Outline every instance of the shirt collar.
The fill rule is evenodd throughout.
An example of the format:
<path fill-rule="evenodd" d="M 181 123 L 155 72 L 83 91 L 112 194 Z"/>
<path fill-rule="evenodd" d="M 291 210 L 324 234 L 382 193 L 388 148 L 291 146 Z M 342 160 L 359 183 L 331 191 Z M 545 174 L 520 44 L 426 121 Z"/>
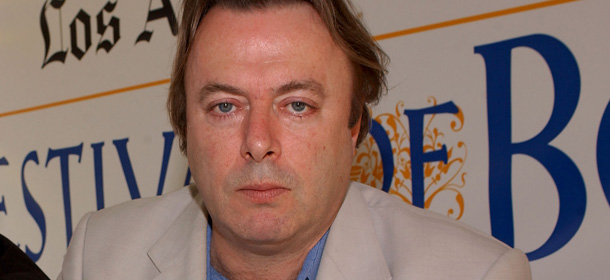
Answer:
<path fill-rule="evenodd" d="M 328 234 L 328 230 L 324 235 L 308 253 L 305 260 L 302 268 L 298 276 L 297 275 L 297 280 L 312 280 L 316 279 L 322 255 Z M 207 227 L 206 249 L 207 259 L 207 279 L 210 280 L 228 280 L 228 279 L 215 270 L 210 263 L 210 252 L 211 232 L 212 232 L 210 223 Z"/>
<path fill-rule="evenodd" d="M 297 280 L 312 280 L 316 279 L 324 248 L 328 234 L 328 230 L 323 236 L 309 252 L 305 260 L 301 271 L 297 277 Z"/>

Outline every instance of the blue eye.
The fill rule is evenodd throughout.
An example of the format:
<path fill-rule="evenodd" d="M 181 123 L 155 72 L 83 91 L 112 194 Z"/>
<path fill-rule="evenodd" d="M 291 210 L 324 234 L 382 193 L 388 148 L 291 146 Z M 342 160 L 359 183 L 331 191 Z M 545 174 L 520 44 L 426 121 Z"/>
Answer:
<path fill-rule="evenodd" d="M 227 113 L 231 112 L 234 106 L 233 104 L 226 102 L 216 105 L 218 106 L 216 107 L 223 113 Z"/>
<path fill-rule="evenodd" d="M 292 109 L 296 112 L 302 112 L 307 109 L 307 105 L 303 102 L 296 101 L 298 102 L 296 102 L 291 103 L 291 105 Z"/>

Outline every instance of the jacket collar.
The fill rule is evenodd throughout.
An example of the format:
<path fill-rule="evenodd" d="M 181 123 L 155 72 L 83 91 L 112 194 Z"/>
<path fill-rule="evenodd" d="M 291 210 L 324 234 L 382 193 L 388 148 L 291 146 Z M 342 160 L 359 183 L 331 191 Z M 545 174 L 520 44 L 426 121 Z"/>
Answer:
<path fill-rule="evenodd" d="M 318 279 L 391 279 L 392 277 L 387 264 L 375 232 L 374 224 L 366 203 L 356 183 L 352 183 L 341 208 L 331 227 L 327 241 L 324 250 L 318 273 Z"/>
<path fill-rule="evenodd" d="M 323 253 L 317 279 L 392 279 L 391 275 L 375 232 L 373 220 L 359 188 L 352 183 L 341 208 L 330 229 Z M 197 195 L 172 224 L 165 233 L 151 248 L 148 252 L 149 257 L 160 273 L 156 280 L 167 279 L 206 279 L 206 274 L 207 214 L 203 208 L 201 198 Z"/>
<path fill-rule="evenodd" d="M 159 272 L 159 276 L 155 279 L 159 280 L 164 279 L 205 279 L 206 275 L 206 240 L 207 214 L 203 208 L 199 196 L 196 196 L 171 225 L 165 233 L 151 248 L 148 252 L 149 257 Z"/>

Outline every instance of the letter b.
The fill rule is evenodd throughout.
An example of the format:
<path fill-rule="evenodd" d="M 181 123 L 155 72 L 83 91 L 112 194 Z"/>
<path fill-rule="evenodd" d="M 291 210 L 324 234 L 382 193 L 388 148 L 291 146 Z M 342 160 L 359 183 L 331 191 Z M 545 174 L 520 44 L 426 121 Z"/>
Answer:
<path fill-rule="evenodd" d="M 492 235 L 511 246 L 514 246 L 514 233 L 511 190 L 512 156 L 516 154 L 526 155 L 536 160 L 546 168 L 555 183 L 559 198 L 559 212 L 556 225 L 549 239 L 539 248 L 526 254 L 530 260 L 540 259 L 555 252 L 568 243 L 578 230 L 583 220 L 586 206 L 586 191 L 583 177 L 574 162 L 563 152 L 549 143 L 560 134 L 567 125 L 574 113 L 580 94 L 580 74 L 576 60 L 568 48 L 557 39 L 546 35 L 536 34 L 475 47 L 474 52 L 482 55 L 486 65 L 489 147 L 489 191 L 491 226 Z M 528 140 L 516 143 L 512 143 L 511 104 L 511 54 L 513 49 L 519 47 L 528 47 L 537 52 L 545 59 L 552 75 L 555 99 L 551 116 L 547 124 L 539 134 Z M 532 184 L 529 188 L 536 188 Z"/>

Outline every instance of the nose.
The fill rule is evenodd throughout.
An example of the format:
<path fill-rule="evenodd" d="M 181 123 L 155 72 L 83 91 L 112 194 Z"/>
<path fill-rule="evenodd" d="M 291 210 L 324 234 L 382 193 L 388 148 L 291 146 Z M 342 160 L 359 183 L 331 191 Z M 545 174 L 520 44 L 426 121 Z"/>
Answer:
<path fill-rule="evenodd" d="M 270 110 L 266 110 L 263 108 L 252 108 L 243 124 L 244 135 L 241 148 L 241 155 L 247 160 L 252 160 L 256 162 L 261 162 L 266 159 L 272 159 L 278 157 L 280 154 L 280 146 L 276 134 L 279 125 L 274 122 L 273 114 Z"/>

